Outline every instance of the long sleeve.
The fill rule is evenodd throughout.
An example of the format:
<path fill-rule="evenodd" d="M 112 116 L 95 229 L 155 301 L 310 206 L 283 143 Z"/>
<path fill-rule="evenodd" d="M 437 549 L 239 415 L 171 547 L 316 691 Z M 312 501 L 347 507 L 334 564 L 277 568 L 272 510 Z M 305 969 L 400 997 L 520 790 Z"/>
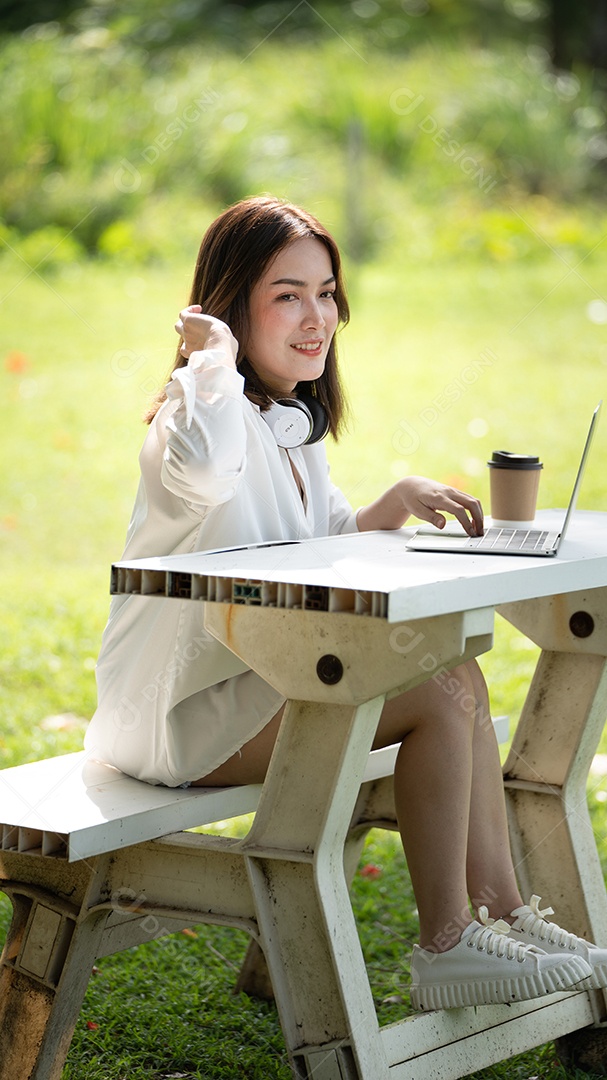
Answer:
<path fill-rule="evenodd" d="M 222 363 L 222 354 L 217 350 L 207 350 L 192 354 L 186 366 L 175 371 L 167 388 L 168 401 L 177 403 L 166 422 L 167 439 L 161 469 L 161 481 L 168 491 L 182 498 L 194 509 L 213 506 L 229 501 L 234 495 L 245 467 L 246 455 L 246 434 L 243 410 L 243 395 L 244 379 L 238 372 Z"/>

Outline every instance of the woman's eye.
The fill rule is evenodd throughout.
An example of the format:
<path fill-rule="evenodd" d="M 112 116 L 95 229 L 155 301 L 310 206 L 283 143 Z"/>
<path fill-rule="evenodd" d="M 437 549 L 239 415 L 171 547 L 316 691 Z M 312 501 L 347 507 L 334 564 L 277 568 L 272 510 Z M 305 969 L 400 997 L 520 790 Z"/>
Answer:
<path fill-rule="evenodd" d="M 299 299 L 298 298 L 297 294 L 293 293 L 283 293 L 285 294 L 280 294 L 277 298 L 278 301 L 286 301 L 288 302 Z M 320 294 L 320 298 L 325 299 L 335 299 L 336 291 L 332 289 L 324 291 Z"/>

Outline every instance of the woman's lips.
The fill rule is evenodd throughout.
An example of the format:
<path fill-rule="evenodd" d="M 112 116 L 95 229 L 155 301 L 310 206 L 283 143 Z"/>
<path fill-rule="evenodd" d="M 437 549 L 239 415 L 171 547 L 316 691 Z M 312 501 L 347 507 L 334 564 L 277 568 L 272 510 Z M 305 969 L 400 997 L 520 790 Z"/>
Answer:
<path fill-rule="evenodd" d="M 312 341 L 314 342 L 295 343 L 290 346 L 297 351 L 305 355 L 316 356 L 322 351 L 323 343 L 322 341 Z"/>

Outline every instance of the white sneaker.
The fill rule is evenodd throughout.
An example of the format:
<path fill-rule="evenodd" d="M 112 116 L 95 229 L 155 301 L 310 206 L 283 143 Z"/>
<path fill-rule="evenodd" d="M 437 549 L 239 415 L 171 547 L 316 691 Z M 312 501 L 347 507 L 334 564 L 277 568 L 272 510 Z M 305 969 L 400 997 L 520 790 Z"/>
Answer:
<path fill-rule="evenodd" d="M 458 944 L 446 952 L 436 953 L 414 946 L 411 967 L 411 1003 L 416 1010 L 430 1010 L 503 1003 L 531 999 L 547 994 L 570 989 L 592 974 L 589 963 L 575 952 L 557 956 L 549 955 L 540 948 L 510 938 L 510 925 L 503 920 L 490 921 L 486 908 L 480 908 L 479 919 L 466 927 Z"/>
<path fill-rule="evenodd" d="M 550 906 L 541 911 L 539 905 L 541 897 L 533 894 L 529 903 L 514 910 L 511 914 L 516 919 L 510 931 L 513 939 L 530 945 L 534 944 L 551 955 L 569 956 L 576 955 L 582 957 L 591 967 L 593 973 L 579 984 L 579 989 L 595 989 L 607 987 L 607 949 L 600 948 L 553 923 L 544 917 L 555 913 Z"/>

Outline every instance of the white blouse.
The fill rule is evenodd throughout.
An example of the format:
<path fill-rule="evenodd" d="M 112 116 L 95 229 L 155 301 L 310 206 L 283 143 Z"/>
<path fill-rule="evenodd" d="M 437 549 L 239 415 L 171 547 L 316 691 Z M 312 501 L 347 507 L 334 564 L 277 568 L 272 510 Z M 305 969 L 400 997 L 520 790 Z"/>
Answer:
<path fill-rule="evenodd" d="M 186 367 L 175 370 L 164 402 L 150 427 L 140 455 L 141 478 L 122 559 L 185 553 L 274 540 L 295 540 L 356 531 L 356 517 L 346 498 L 330 481 L 322 442 L 287 451 L 279 447 L 258 408 L 243 395 L 244 378 L 224 363 L 218 350 L 193 353 Z M 113 597 L 97 667 L 98 706 L 85 735 L 85 747 L 96 757 L 150 783 L 174 786 L 205 776 L 234 753 L 269 721 L 285 699 L 203 628 L 203 605 L 172 599 L 131 595 Z M 302 481 L 300 491 L 292 467 Z"/>

